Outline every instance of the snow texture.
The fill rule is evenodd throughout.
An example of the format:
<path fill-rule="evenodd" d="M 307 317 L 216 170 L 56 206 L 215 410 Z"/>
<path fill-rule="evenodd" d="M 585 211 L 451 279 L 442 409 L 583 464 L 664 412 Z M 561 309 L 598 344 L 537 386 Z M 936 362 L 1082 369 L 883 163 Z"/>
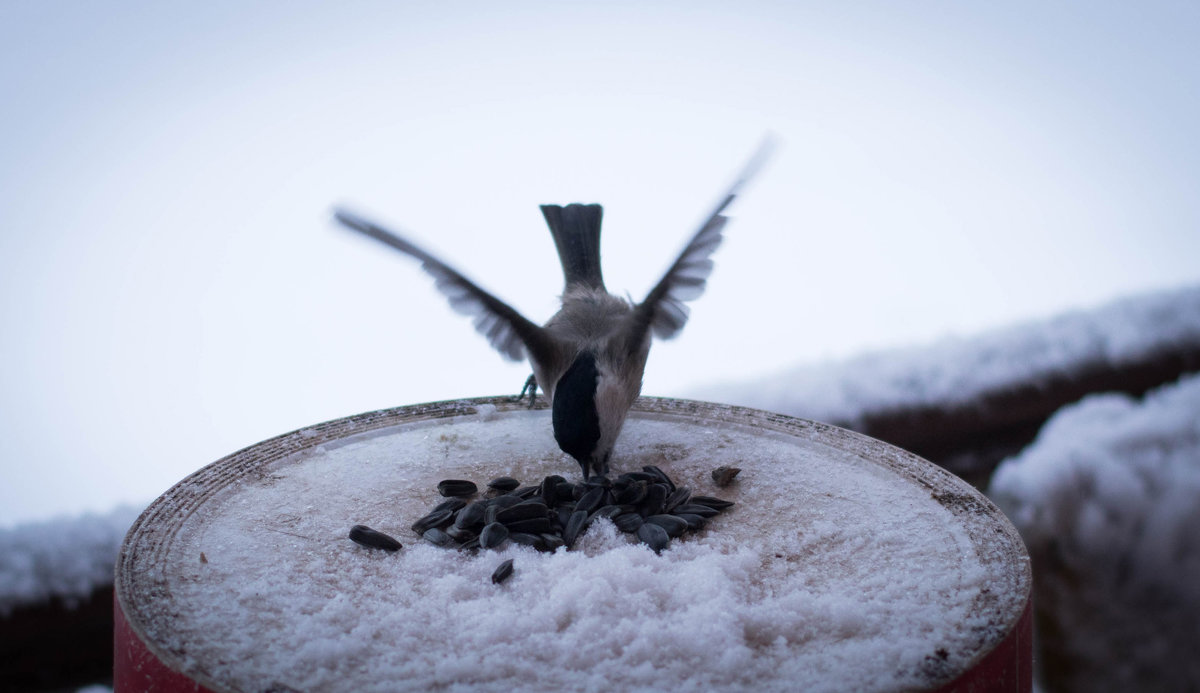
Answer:
<path fill-rule="evenodd" d="M 971 404 L 986 394 L 1076 373 L 1085 366 L 1121 367 L 1166 350 L 1200 344 L 1200 286 L 1119 300 L 1091 312 L 1076 311 L 1050 319 L 997 330 L 966 339 L 949 337 L 931 345 L 866 354 L 841 363 L 808 365 L 758 380 L 709 386 L 694 393 L 697 398 L 748 406 L 855 428 L 871 414 L 923 407 L 946 408 Z"/>
<path fill-rule="evenodd" d="M 1020 530 L 1035 562 L 1036 603 L 1055 626 L 1042 632 L 1048 683 L 1065 690 L 1200 690 L 1200 661 L 1195 655 L 1200 636 L 1200 376 L 1192 376 L 1148 394 L 1142 401 L 1115 394 L 1092 396 L 1055 414 L 1032 445 L 997 468 L 989 492 Z"/>
<path fill-rule="evenodd" d="M 643 419 L 630 420 L 614 457 L 625 468 L 655 462 L 691 488 L 729 498 L 738 505 L 658 556 L 597 519 L 573 550 L 544 555 L 515 544 L 473 554 L 433 547 L 419 540 L 407 527 L 440 500 L 432 489 L 439 478 L 489 479 L 506 473 L 530 483 L 573 466 L 552 441 L 547 413 L 522 410 L 407 427 L 330 443 L 277 464 L 261 477 L 233 481 L 187 516 L 159 566 L 138 568 L 170 581 L 169 603 L 156 603 L 147 635 L 184 659 L 184 668 L 246 690 L 287 687 L 304 691 L 509 690 L 894 690 L 925 685 L 967 665 L 982 630 L 995 630 L 995 614 L 973 607 L 980 592 L 1006 590 L 950 510 L 931 500 L 929 489 L 845 450 L 752 429 Z M 345 538 L 349 526 L 364 523 L 400 538 L 405 548 L 393 554 L 358 547 Z M 744 470 L 733 487 L 718 490 L 705 480 L 713 467 L 734 462 Z M 491 584 L 491 571 L 512 557 L 516 573 L 501 585 Z M 1013 614 L 1023 606 L 1013 594 Z"/>
<path fill-rule="evenodd" d="M 103 514 L 87 514 L 76 517 L 55 519 L 20 525 L 0 531 L 0 616 L 7 616 L 14 608 L 32 605 L 57 597 L 71 607 L 90 596 L 95 589 L 112 584 L 114 564 L 121 544 L 128 529 L 142 509 L 131 506 L 122 506 Z"/>

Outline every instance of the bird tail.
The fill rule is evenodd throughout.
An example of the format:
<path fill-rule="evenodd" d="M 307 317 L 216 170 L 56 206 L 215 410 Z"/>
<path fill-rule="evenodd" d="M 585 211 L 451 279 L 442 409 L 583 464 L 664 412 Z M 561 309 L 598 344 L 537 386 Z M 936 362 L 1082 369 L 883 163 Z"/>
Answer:
<path fill-rule="evenodd" d="M 541 210 L 551 231 L 559 256 L 564 275 L 565 287 L 582 284 L 590 288 L 604 289 L 600 259 L 600 239 L 602 208 L 599 204 L 581 204 L 575 203 L 564 207 L 556 205 L 542 205 Z"/>

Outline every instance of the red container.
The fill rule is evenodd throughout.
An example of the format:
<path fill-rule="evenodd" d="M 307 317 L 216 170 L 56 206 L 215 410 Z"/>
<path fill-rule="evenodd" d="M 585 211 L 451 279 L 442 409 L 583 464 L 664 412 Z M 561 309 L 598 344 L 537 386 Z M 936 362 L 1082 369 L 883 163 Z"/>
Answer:
<path fill-rule="evenodd" d="M 917 689 L 943 691 L 1030 691 L 1032 683 L 1031 579 L 1028 556 L 1013 526 L 985 497 L 946 471 L 897 448 L 839 428 L 755 410 L 681 400 L 642 398 L 635 407 L 614 457 L 614 473 L 654 463 L 698 493 L 727 497 L 738 504 L 703 532 L 656 557 L 609 530 L 571 554 L 542 555 L 509 548 L 522 568 L 502 588 L 529 603 L 511 621 L 514 628 L 558 622 L 557 631 L 483 641 L 479 677 L 471 667 L 412 666 L 411 658 L 447 656 L 455 664 L 476 655 L 454 640 L 478 616 L 448 608 L 456 599 L 502 615 L 508 601 L 478 577 L 501 558 L 485 551 L 474 557 L 424 546 L 404 529 L 438 500 L 432 489 L 438 478 L 488 479 L 505 473 L 535 483 L 548 473 L 575 478 L 577 466 L 554 446 L 547 413 L 493 397 L 382 410 L 321 424 L 260 443 L 202 468 L 156 500 L 130 529 L 116 567 L 114 691 L 411 690 L 454 685 L 488 690 L 585 688 L 601 680 L 614 689 L 650 686 L 630 658 L 652 657 L 657 686 L 672 686 L 671 675 L 709 682 L 707 689 Z M 656 651 L 634 633 L 606 646 L 583 623 L 621 623 L 625 590 L 652 597 L 638 611 L 668 641 Z M 405 549 L 386 558 L 346 541 L 345 531 L 365 516 L 402 539 Z M 610 599 L 585 596 L 568 606 L 552 602 L 555 589 L 602 582 Z M 532 649 L 540 665 L 499 674 L 481 663 Z M 733 461 L 744 470 L 733 486 L 715 490 L 706 471 Z M 707 600 L 729 600 L 733 618 L 689 621 Z M 596 647 L 555 663 L 554 645 L 583 636 Z M 669 586 L 674 579 L 714 592 L 703 598 Z M 408 615 L 431 637 L 413 649 Z"/>

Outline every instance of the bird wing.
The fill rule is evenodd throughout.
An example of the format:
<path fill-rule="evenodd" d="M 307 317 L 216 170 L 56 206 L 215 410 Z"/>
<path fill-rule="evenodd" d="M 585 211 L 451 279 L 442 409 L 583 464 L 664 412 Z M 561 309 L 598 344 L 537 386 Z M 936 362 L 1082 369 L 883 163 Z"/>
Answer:
<path fill-rule="evenodd" d="M 475 329 L 488 339 L 489 343 L 506 358 L 515 361 L 524 360 L 527 351 L 535 360 L 544 360 L 552 351 L 551 339 L 541 327 L 525 318 L 514 309 L 477 285 L 420 247 L 366 219 L 343 209 L 336 209 L 334 218 L 346 227 L 375 239 L 421 261 L 422 269 L 435 278 L 436 287 L 448 300 L 454 311 L 473 317 Z"/>
<path fill-rule="evenodd" d="M 633 314 L 629 348 L 636 351 L 651 329 L 658 338 L 669 339 L 678 334 L 687 321 L 689 311 L 685 303 L 701 296 L 713 267 L 712 255 L 723 239 L 723 230 L 728 219 L 723 213 L 740 193 L 743 187 L 761 167 L 773 147 L 770 139 L 762 143 L 720 202 L 683 249 L 679 256 L 642 302 L 636 306 Z"/>

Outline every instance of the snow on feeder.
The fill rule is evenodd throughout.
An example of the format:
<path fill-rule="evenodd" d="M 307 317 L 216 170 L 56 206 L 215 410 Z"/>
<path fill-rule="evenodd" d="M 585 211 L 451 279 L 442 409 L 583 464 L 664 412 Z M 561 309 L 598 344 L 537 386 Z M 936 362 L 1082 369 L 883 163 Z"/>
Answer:
<path fill-rule="evenodd" d="M 550 432 L 549 413 L 494 397 L 397 408 L 331 421 L 265 441 L 202 468 L 156 500 L 130 529 L 116 567 L 116 692 L 152 690 L 275 691 L 520 690 L 1029 690 L 1031 685 L 1030 574 L 1027 554 L 1014 528 L 987 499 L 951 474 L 902 450 L 843 429 L 761 411 L 684 400 L 641 398 L 635 405 L 613 457 L 613 476 L 654 464 L 694 493 L 720 496 L 736 503 L 701 529 L 676 538 L 658 555 L 607 520 L 596 518 L 571 547 L 545 552 L 508 540 L 491 550 L 451 551 L 421 539 L 410 527 L 439 500 L 437 482 L 511 477 L 529 485 L 555 473 L 576 480 L 575 463 L 560 452 Z M 401 540 L 399 551 L 364 548 L 346 537 L 354 525 L 365 525 Z M 727 487 L 716 488 L 711 472 L 724 465 L 744 470 Z"/>

